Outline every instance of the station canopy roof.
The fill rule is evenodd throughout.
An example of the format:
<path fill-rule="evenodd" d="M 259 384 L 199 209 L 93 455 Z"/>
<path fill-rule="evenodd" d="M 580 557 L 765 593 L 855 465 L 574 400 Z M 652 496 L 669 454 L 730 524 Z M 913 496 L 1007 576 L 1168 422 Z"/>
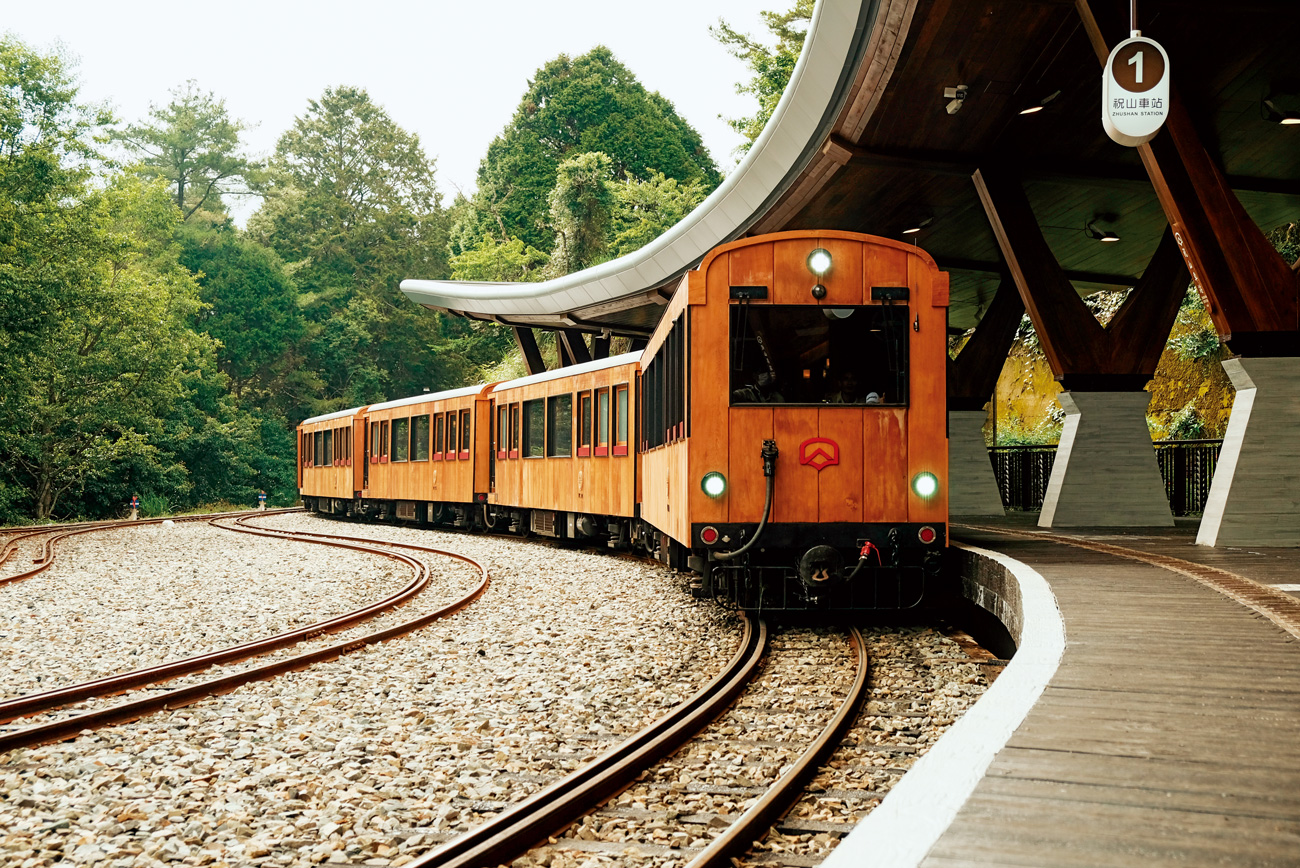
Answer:
<path fill-rule="evenodd" d="M 543 283 L 503 284 L 407 279 L 402 292 L 423 306 L 512 325 L 645 336 L 659 321 L 671 287 L 713 247 L 737 237 L 793 229 L 837 229 L 914 240 L 951 274 L 950 328 L 975 326 L 998 286 L 1005 265 L 970 176 L 979 167 L 1012 169 L 1020 175 L 1046 241 L 1080 294 L 1131 286 L 1143 272 L 1168 223 L 1136 150 L 1111 142 L 1101 124 L 1101 66 L 1075 2 L 1067 0 L 819 0 L 799 63 L 774 116 L 740 165 L 696 210 L 641 251 Z M 1169 54 L 1174 84 L 1210 152 L 1250 216 L 1266 231 L 1300 216 L 1300 125 L 1280 124 L 1281 117 L 1300 117 L 1300 54 L 1293 43 L 1300 30 L 1300 3 L 1240 1 L 1227 6 L 1208 0 L 1141 0 L 1139 25 L 1144 35 L 1159 41 Z M 1077 0 L 1117 20 L 1128 21 L 1128 2 Z M 952 114 L 944 90 L 961 86 L 966 96 Z M 1119 236 L 1118 243 L 1100 242 L 1103 231 Z"/>

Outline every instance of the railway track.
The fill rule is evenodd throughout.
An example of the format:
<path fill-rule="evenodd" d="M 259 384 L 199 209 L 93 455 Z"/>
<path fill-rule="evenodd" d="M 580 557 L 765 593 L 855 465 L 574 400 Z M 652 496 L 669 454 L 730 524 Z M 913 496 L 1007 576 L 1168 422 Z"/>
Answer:
<path fill-rule="evenodd" d="M 132 720 L 161 709 L 182 707 L 216 693 L 228 692 L 250 682 L 273 677 L 408 633 L 464 608 L 478 598 L 489 585 L 488 571 L 476 560 L 454 552 L 411 544 L 368 540 L 362 538 L 249 527 L 247 522 L 268 512 L 203 517 L 210 524 L 227 530 L 365 552 L 399 561 L 411 569 L 413 578 L 404 588 L 382 600 L 329 619 L 292 630 L 199 655 L 0 702 L 0 723 L 58 710 L 69 711 L 76 704 L 154 685 L 218 666 L 248 661 L 326 635 L 347 631 L 410 602 L 429 585 L 429 571 L 420 559 L 391 549 L 413 551 L 426 556 L 444 557 L 468 563 L 479 572 L 480 582 L 467 593 L 433 611 L 366 634 L 214 678 L 150 694 L 110 706 L 60 715 L 30 726 L 0 732 L 0 751 L 46 743 L 68 737 L 84 730 Z M 65 535 L 103 529 L 98 526 L 68 531 Z"/>

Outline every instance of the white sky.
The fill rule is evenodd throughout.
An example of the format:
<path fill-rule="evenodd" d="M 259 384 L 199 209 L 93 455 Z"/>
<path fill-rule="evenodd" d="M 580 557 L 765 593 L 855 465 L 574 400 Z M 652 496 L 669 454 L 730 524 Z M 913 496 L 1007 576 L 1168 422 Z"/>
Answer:
<path fill-rule="evenodd" d="M 42 51 L 60 44 L 81 61 L 77 70 L 83 101 L 108 101 L 122 121 L 142 120 L 152 103 L 167 104 L 170 90 L 189 79 L 226 100 L 229 113 L 255 127 L 244 134 L 249 152 L 268 155 L 279 136 L 327 86 L 346 84 L 364 87 L 401 127 L 418 134 L 425 151 L 437 160 L 439 182 L 448 203 L 456 188 L 472 191 L 478 164 L 492 138 L 508 123 L 534 71 L 557 54 L 581 55 L 597 44 L 606 44 L 649 90 L 659 90 L 698 131 L 724 174 L 735 165 L 731 152 L 741 139 L 718 117 L 751 114 L 757 103 L 734 93 L 734 84 L 749 77 L 744 67 L 709 36 L 707 27 L 722 17 L 738 30 L 764 35 L 757 11 L 790 5 L 784 0 L 501 0 L 495 3 L 397 0 L 296 2 L 235 0 L 217 4 L 177 0 L 123 0 L 119 3 L 57 0 L 7 3 L 0 28 Z"/>

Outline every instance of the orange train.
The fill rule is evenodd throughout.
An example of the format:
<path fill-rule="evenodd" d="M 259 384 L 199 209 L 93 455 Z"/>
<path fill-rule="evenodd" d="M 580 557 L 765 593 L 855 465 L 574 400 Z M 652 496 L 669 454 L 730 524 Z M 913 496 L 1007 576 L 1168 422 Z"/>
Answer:
<path fill-rule="evenodd" d="M 675 567 L 694 570 L 696 593 L 721 597 L 748 611 L 888 611 L 919 605 L 938 577 L 947 539 L 946 365 L 948 281 L 929 256 L 917 247 L 851 232 L 799 231 L 747 238 L 719 246 L 679 281 L 665 314 L 644 350 L 509 381 L 402 399 L 307 419 L 299 427 L 299 487 L 305 506 L 314 512 L 603 542 L 612 548 L 639 547 Z"/>

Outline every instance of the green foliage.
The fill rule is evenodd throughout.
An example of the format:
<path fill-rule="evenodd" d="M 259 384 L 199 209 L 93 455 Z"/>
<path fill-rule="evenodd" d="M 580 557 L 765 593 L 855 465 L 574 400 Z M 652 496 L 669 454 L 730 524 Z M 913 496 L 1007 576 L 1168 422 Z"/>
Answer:
<path fill-rule="evenodd" d="M 1169 340 L 1169 348 L 1181 358 L 1188 361 L 1195 361 L 1216 358 L 1222 354 L 1222 344 L 1199 292 L 1193 284 L 1188 289 L 1177 316 L 1177 322 L 1181 328 L 1175 328 L 1175 334 Z"/>
<path fill-rule="evenodd" d="M 707 197 L 709 190 L 702 180 L 682 182 L 656 171 L 647 180 L 627 179 L 615 184 L 613 190 L 615 201 L 612 224 L 613 239 L 610 245 L 612 257 L 618 257 L 633 252 L 661 235 L 681 220 Z"/>
<path fill-rule="evenodd" d="M 507 243 L 498 243 L 491 235 L 483 234 L 477 244 L 451 257 L 452 278 L 456 280 L 477 281 L 497 281 L 520 282 L 538 279 L 540 268 L 546 264 L 548 257 L 534 248 L 525 246 L 522 240 L 513 237 Z"/>
<path fill-rule="evenodd" d="M 141 161 L 136 169 L 147 179 L 164 179 L 171 188 L 177 205 L 187 221 L 201 211 L 218 212 L 223 210 L 221 196 L 246 190 L 247 181 L 256 180 L 261 168 L 260 164 L 241 153 L 240 133 L 248 128 L 240 121 L 230 119 L 224 101 L 210 92 L 201 92 L 193 79 L 171 91 L 172 101 L 165 107 L 151 106 L 149 122 L 130 125 L 113 136 Z"/>
<path fill-rule="evenodd" d="M 549 197 L 551 223 L 555 230 L 555 242 L 548 270 L 550 277 L 567 274 L 605 261 L 615 199 L 611 182 L 612 161 L 605 153 L 595 152 L 579 154 L 562 162 L 558 168 L 555 185 Z"/>
<path fill-rule="evenodd" d="M 765 11 L 760 13 L 775 44 L 771 46 L 739 32 L 720 19 L 716 28 L 711 27 L 710 32 L 732 55 L 745 62 L 752 74 L 750 82 L 737 84 L 737 93 L 754 95 L 759 103 L 757 112 L 751 116 L 725 120 L 731 127 L 747 139 L 737 150 L 741 153 L 747 151 L 770 119 L 791 77 L 804 43 L 816 0 L 795 0 L 794 6 L 785 12 Z"/>
<path fill-rule="evenodd" d="M 1210 436 L 1210 432 L 1204 420 L 1197 411 L 1193 402 L 1190 402 L 1174 414 L 1165 428 L 1164 439 L 1185 440 L 1205 439 Z"/>
<path fill-rule="evenodd" d="M 479 169 L 472 238 L 482 237 L 484 221 L 496 226 L 492 233 L 502 242 L 517 236 L 527 245 L 549 253 L 557 231 L 549 223 L 549 194 L 555 186 L 560 164 L 572 156 L 600 151 L 609 157 L 614 179 L 649 179 L 653 170 L 683 182 L 699 181 L 711 190 L 722 180 L 698 133 L 679 117 L 670 102 L 658 94 L 646 91 L 633 74 L 602 45 L 575 59 L 562 54 L 537 71 L 510 124 L 490 145 Z"/>

